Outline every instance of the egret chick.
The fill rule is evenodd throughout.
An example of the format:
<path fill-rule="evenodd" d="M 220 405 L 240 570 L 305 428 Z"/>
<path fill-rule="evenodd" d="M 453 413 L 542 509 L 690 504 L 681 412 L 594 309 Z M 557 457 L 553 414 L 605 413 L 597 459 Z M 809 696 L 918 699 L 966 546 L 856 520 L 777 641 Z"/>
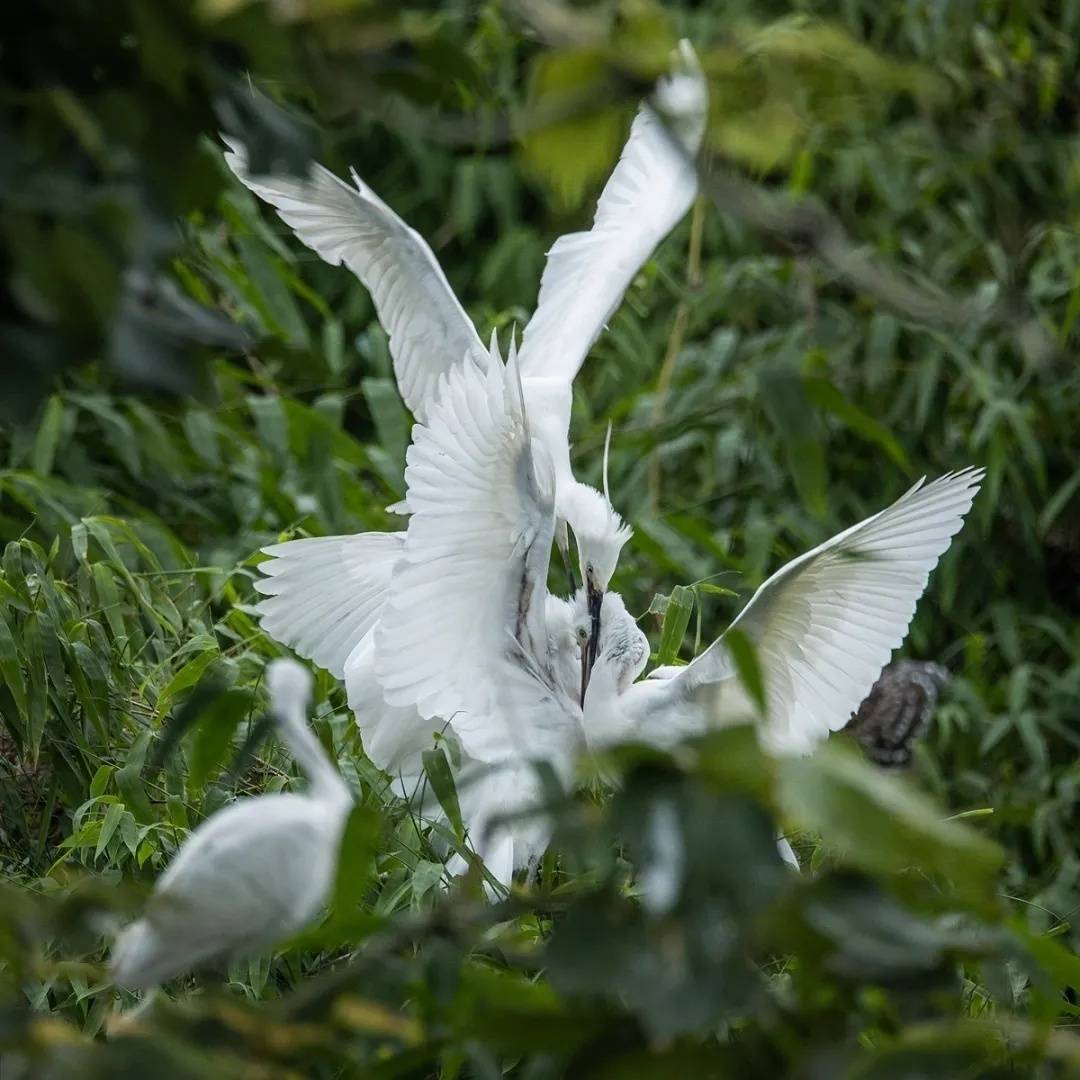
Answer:
<path fill-rule="evenodd" d="M 342 832 L 353 798 L 305 721 L 312 681 L 309 672 L 294 660 L 280 659 L 269 664 L 266 675 L 272 710 L 280 735 L 310 783 L 306 794 L 270 794 L 239 800 L 211 816 L 194 830 L 158 881 L 141 918 L 123 930 L 114 946 L 109 969 L 116 984 L 132 989 L 149 989 L 218 956 L 257 953 L 306 926 L 323 908 L 333 884 Z"/>

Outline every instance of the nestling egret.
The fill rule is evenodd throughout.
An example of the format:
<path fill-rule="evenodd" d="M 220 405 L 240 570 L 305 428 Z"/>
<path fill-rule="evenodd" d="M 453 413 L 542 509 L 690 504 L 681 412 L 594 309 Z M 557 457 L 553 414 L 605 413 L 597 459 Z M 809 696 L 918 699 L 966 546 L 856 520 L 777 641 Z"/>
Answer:
<path fill-rule="evenodd" d="M 414 705 L 392 705 L 385 702 L 375 669 L 375 631 L 370 632 L 347 660 L 344 676 L 350 707 L 362 732 L 365 751 L 374 763 L 395 778 L 395 794 L 415 804 L 422 817 L 431 820 L 446 820 L 424 779 L 422 753 L 435 745 L 435 738 L 454 747 L 448 755 L 456 784 L 460 810 L 469 845 L 484 862 L 491 876 L 507 887 L 515 870 L 534 866 L 547 845 L 549 827 L 544 818 L 527 813 L 541 801 L 543 792 L 539 777 L 529 761 L 516 751 L 490 754 L 484 762 L 471 756 L 457 733 L 454 719 L 438 716 L 425 718 Z M 592 627 L 585 590 L 581 588 L 570 602 L 549 594 L 546 600 L 546 621 L 553 678 L 567 698 L 581 699 L 582 690 L 583 654 Z M 446 864 L 450 874 L 463 873 L 469 864 L 457 854 Z M 581 741 L 576 733 L 565 755 L 564 778 L 569 774 L 569 763 Z"/>
<path fill-rule="evenodd" d="M 590 348 L 617 307 L 638 269 L 690 207 L 698 188 L 695 160 L 704 134 L 708 102 L 707 88 L 692 47 L 685 41 L 679 45 L 671 74 L 658 82 L 652 101 L 642 104 L 620 158 L 601 195 L 591 230 L 561 237 L 553 245 L 542 277 L 536 311 L 524 330 L 519 370 L 527 411 L 534 436 L 544 443 L 554 474 L 557 543 L 568 561 L 568 526 L 575 536 L 581 576 L 597 607 L 630 532 L 605 495 L 573 478 L 569 450 L 572 384 Z M 485 366 L 490 358 L 427 243 L 397 216 L 354 172 L 352 187 L 316 163 L 307 178 L 250 174 L 244 145 L 227 137 L 227 165 L 250 190 L 274 207 L 298 238 L 328 263 L 349 267 L 368 289 L 387 336 L 399 390 L 405 403 L 421 423 L 428 418 L 440 378 L 467 360 Z M 413 510 L 408 494 L 399 509 Z"/>
<path fill-rule="evenodd" d="M 353 798 L 307 725 L 306 713 L 311 691 L 311 675 L 296 661 L 281 658 L 268 665 L 266 676 L 274 718 L 281 736 L 310 783 L 306 794 L 270 794 L 239 800 L 211 816 L 194 830 L 158 881 L 141 918 L 123 930 L 113 948 L 110 967 L 115 983 L 133 989 L 148 989 L 215 957 L 259 952 L 302 928 L 317 915 L 327 900 L 334 879 L 343 828 Z"/>
<path fill-rule="evenodd" d="M 613 594 L 606 594 L 596 661 L 589 673 L 583 713 L 584 734 L 591 747 L 634 739 L 666 746 L 721 722 L 757 721 L 764 745 L 776 753 L 804 753 L 833 731 L 843 728 L 870 690 L 894 649 L 902 643 L 929 575 L 959 529 L 983 478 L 983 470 L 969 468 L 925 485 L 920 481 L 888 508 L 841 533 L 783 567 L 759 588 L 727 632 L 740 631 L 754 648 L 765 686 L 766 708 L 762 717 L 743 686 L 725 633 L 687 667 L 658 669 L 649 679 L 634 683 L 645 662 L 638 630 Z"/>

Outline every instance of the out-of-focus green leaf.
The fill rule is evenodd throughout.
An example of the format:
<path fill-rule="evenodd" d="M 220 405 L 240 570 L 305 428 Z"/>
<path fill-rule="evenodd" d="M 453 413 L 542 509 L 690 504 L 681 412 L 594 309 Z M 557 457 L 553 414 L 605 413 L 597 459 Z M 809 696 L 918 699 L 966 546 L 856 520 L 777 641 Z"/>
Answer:
<path fill-rule="evenodd" d="M 778 766 L 779 798 L 786 814 L 804 828 L 818 833 L 849 862 L 870 872 L 885 873 L 916 869 L 944 876 L 968 897 L 988 904 L 993 880 L 1002 862 L 1002 852 L 998 846 L 961 822 L 950 822 L 929 800 L 898 777 L 889 776 L 858 758 L 849 748 L 828 742 L 811 756 L 783 759 Z"/>
<path fill-rule="evenodd" d="M 245 689 L 235 688 L 225 691 L 217 696 L 198 718 L 191 750 L 189 763 L 191 784 L 197 788 L 203 787 L 216 769 L 221 765 L 237 726 L 250 712 L 253 700 L 251 692 Z"/>

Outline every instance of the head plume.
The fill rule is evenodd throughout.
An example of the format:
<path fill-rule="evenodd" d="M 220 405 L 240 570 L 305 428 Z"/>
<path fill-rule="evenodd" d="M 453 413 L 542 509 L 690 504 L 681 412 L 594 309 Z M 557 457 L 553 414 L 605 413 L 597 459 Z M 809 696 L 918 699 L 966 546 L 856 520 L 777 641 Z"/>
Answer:
<path fill-rule="evenodd" d="M 598 589 L 606 590 L 623 547 L 632 534 L 632 529 L 626 524 L 604 496 L 594 489 L 584 484 L 574 484 L 561 500 L 566 522 L 573 533 L 577 549 L 582 580 L 592 579 Z"/>

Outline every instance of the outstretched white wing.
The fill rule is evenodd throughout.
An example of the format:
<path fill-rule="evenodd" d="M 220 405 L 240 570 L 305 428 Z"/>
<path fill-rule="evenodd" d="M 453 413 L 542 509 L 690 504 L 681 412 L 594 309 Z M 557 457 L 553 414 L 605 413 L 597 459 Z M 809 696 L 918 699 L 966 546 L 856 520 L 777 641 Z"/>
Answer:
<path fill-rule="evenodd" d="M 370 292 L 379 320 L 388 335 L 400 397 L 418 419 L 423 419 L 441 374 L 458 365 L 465 355 L 475 355 L 482 363 L 487 355 L 469 318 L 458 301 L 427 243 L 407 225 L 353 172 L 354 188 L 314 162 L 307 180 L 298 177 L 250 175 L 244 145 L 226 137 L 230 151 L 224 155 L 228 166 L 247 187 L 273 207 L 300 240 L 330 264 L 347 266 Z"/>
<path fill-rule="evenodd" d="M 640 684 L 630 690 L 653 713 L 646 726 L 660 728 L 663 723 L 662 709 L 679 700 L 676 711 L 698 710 L 699 730 L 709 722 L 708 709 L 726 710 L 744 708 L 727 639 L 732 630 L 742 631 L 753 645 L 765 684 L 767 710 L 763 734 L 775 750 L 802 752 L 847 723 L 904 637 L 929 575 L 959 529 L 982 480 L 982 469 L 967 469 L 924 485 L 922 480 L 888 508 L 841 533 L 782 568 L 760 587 L 727 632 L 690 665 L 668 679 Z"/>
<path fill-rule="evenodd" d="M 575 378 L 590 348 L 617 307 L 634 276 L 659 243 L 687 212 L 698 190 L 695 160 L 704 133 L 708 101 L 707 87 L 691 46 L 683 41 L 673 74 L 661 81 L 654 96 L 665 117 L 662 121 L 651 103 L 643 104 L 635 119 L 622 155 L 600 198 L 591 230 L 562 236 L 551 248 L 543 275 L 536 311 L 525 329 L 521 353 L 521 371 L 524 378 L 557 378 L 569 383 Z"/>
<path fill-rule="evenodd" d="M 258 567 L 266 577 L 255 582 L 255 588 L 266 597 L 257 606 L 262 628 L 276 640 L 319 664 L 337 677 L 344 678 L 346 659 L 376 623 L 390 586 L 393 569 L 404 548 L 405 532 L 299 539 L 267 547 L 261 550 L 272 558 Z"/>
<path fill-rule="evenodd" d="M 395 572 L 393 589 L 375 632 L 375 672 L 385 700 L 395 706 L 415 705 L 423 716 L 449 719 L 469 754 L 483 762 L 536 758 L 573 752 L 574 708 L 552 674 L 545 620 L 546 579 L 554 530 L 552 477 L 542 449 L 529 437 L 514 358 L 506 367 L 494 356 L 485 370 L 470 360 L 446 377 L 425 424 L 415 426 L 406 472 L 410 518 L 403 556 Z"/>

